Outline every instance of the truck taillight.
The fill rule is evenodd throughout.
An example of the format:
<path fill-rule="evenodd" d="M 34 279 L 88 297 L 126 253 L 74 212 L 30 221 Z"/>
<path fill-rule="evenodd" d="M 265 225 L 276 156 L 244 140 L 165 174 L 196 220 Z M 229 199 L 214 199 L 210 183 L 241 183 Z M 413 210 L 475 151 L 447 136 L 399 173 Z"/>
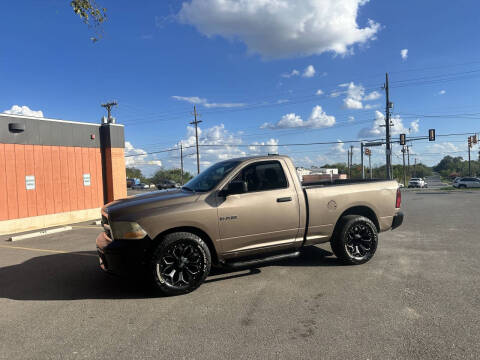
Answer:
<path fill-rule="evenodd" d="M 396 208 L 400 208 L 401 206 L 401 192 L 399 188 L 397 189 L 396 198 Z"/>

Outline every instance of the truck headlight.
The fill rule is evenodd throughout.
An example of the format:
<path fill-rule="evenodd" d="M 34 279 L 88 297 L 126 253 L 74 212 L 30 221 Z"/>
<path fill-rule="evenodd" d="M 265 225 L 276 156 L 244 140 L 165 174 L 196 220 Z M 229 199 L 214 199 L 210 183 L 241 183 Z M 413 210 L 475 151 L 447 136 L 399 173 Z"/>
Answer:
<path fill-rule="evenodd" d="M 148 234 L 141 227 L 138 223 L 134 222 L 126 222 L 120 221 L 118 222 L 112 222 L 111 227 L 113 238 L 118 240 L 121 239 L 128 239 L 126 240 L 133 239 L 131 240 L 138 239 L 142 239 Z"/>

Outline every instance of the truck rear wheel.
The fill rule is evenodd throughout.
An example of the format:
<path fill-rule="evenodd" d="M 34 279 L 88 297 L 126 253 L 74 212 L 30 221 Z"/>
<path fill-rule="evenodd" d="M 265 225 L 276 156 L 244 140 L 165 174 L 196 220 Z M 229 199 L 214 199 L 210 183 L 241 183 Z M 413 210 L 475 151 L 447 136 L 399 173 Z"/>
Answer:
<path fill-rule="evenodd" d="M 188 293 L 198 288 L 203 282 L 209 273 L 211 265 L 211 256 L 207 245 L 200 237 L 192 233 L 186 232 L 174 232 L 166 235 L 156 248 L 152 256 L 150 263 L 150 271 L 152 275 L 154 285 L 163 295 L 178 295 Z"/>
<path fill-rule="evenodd" d="M 362 264 L 370 260 L 373 256 L 376 250 L 378 241 L 378 235 L 377 228 L 371 220 L 365 217 L 357 215 L 348 215 L 341 218 L 334 235 L 331 240 L 331 246 L 334 253 L 339 259 L 349 264 Z"/>

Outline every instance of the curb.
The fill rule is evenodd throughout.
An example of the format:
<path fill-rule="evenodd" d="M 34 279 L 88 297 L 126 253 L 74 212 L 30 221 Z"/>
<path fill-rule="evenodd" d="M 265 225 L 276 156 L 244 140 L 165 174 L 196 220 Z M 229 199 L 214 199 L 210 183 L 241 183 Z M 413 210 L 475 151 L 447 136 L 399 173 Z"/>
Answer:
<path fill-rule="evenodd" d="M 15 241 L 32 238 L 36 237 L 45 236 L 51 234 L 72 230 L 72 226 L 63 226 L 65 227 L 55 228 L 49 229 L 36 232 L 29 233 L 21 235 L 15 236 L 10 237 L 8 240 L 13 242 L 14 241 Z"/>

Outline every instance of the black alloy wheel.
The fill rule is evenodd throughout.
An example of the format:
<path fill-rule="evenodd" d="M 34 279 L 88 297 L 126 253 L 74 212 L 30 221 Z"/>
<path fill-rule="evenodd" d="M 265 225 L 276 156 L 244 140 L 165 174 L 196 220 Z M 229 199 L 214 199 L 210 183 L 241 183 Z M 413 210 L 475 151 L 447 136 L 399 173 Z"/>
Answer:
<path fill-rule="evenodd" d="M 372 249 L 373 243 L 375 237 L 371 228 L 364 223 L 359 222 L 351 226 L 347 234 L 346 244 L 345 242 L 346 251 L 354 258 L 361 259 L 367 255 Z"/>
<path fill-rule="evenodd" d="M 203 267 L 203 259 L 201 251 L 197 244 L 187 240 L 183 240 L 172 244 L 167 248 L 157 266 L 157 270 L 158 276 L 164 279 L 166 284 L 179 289 L 187 287 L 198 278 Z"/>
<path fill-rule="evenodd" d="M 153 254 L 150 264 L 150 272 L 153 277 L 153 284 L 163 295 L 175 295 L 184 294 L 193 291 L 201 285 L 209 273 L 211 265 L 211 257 L 209 249 L 205 242 L 198 236 L 192 233 L 184 232 L 169 233 L 162 239 Z"/>
<path fill-rule="evenodd" d="M 349 264 L 362 264 L 370 260 L 373 256 L 376 250 L 378 242 L 378 231 L 374 223 L 369 219 L 363 216 L 357 215 L 348 215 L 341 218 L 337 225 L 334 233 L 330 241 L 333 252 L 339 259 Z"/>

